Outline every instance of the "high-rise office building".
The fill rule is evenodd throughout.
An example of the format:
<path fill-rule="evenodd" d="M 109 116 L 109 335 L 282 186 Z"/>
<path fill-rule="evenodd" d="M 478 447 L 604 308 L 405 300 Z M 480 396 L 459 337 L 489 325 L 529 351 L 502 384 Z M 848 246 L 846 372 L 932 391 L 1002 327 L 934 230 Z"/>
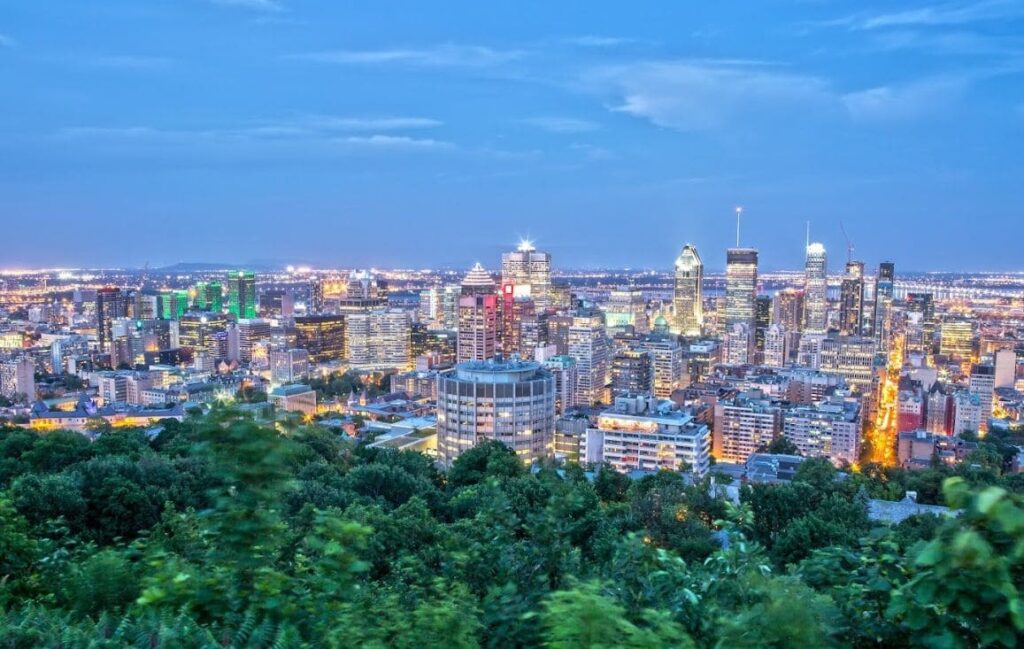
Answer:
<path fill-rule="evenodd" d="M 827 270 L 827 257 L 824 245 L 820 243 L 811 243 L 806 248 L 804 315 L 804 331 L 810 333 L 825 333 L 828 328 Z"/>
<path fill-rule="evenodd" d="M 294 320 L 295 347 L 307 350 L 311 363 L 320 363 L 344 359 L 346 352 L 346 327 L 345 316 L 340 314 L 322 314 L 316 315 L 297 316 Z"/>
<path fill-rule="evenodd" d="M 888 351 L 891 328 L 891 316 L 895 287 L 895 270 L 893 262 L 882 262 L 879 267 L 875 282 L 874 299 L 874 325 L 873 332 L 880 351 Z"/>
<path fill-rule="evenodd" d="M 307 303 L 307 314 L 319 314 L 325 309 L 324 282 L 319 278 L 313 278 L 309 284 L 309 299 Z"/>
<path fill-rule="evenodd" d="M 645 333 L 650 329 L 647 311 L 647 303 L 641 290 L 631 286 L 627 288 L 615 289 L 610 292 L 608 301 L 604 306 L 606 326 L 609 331 L 622 330 L 629 326 L 639 333 Z"/>
<path fill-rule="evenodd" d="M 194 288 L 195 297 L 193 303 L 193 307 L 197 310 L 219 313 L 223 310 L 223 290 L 221 282 L 197 282 Z"/>
<path fill-rule="evenodd" d="M 754 329 L 756 306 L 758 259 L 758 250 L 748 248 L 729 248 L 727 252 L 725 324 L 728 329 L 738 323 L 746 324 L 751 332 Z"/>
<path fill-rule="evenodd" d="M 652 356 L 648 351 L 626 349 L 615 354 L 612 360 L 611 370 L 613 395 L 628 394 L 642 394 L 650 396 L 653 388 L 653 361 Z"/>
<path fill-rule="evenodd" d="M 100 351 L 108 351 L 108 345 L 112 338 L 112 323 L 115 319 L 129 317 L 131 296 L 119 288 L 113 287 L 107 287 L 96 290 L 95 310 L 97 325 L 97 333 Z"/>
<path fill-rule="evenodd" d="M 515 288 L 518 297 L 527 297 L 533 300 L 538 310 L 545 310 L 551 303 L 550 291 L 551 283 L 551 257 L 549 253 L 536 250 L 530 241 L 522 241 L 515 251 L 507 252 L 502 254 L 501 279 L 502 285 L 512 284 Z"/>
<path fill-rule="evenodd" d="M 383 309 L 388 306 L 389 287 L 387 281 L 373 270 L 352 270 L 348 277 L 344 296 L 338 299 L 338 310 L 342 313 L 355 313 L 366 312 Z"/>
<path fill-rule="evenodd" d="M 189 348 L 196 354 L 205 353 L 212 359 L 218 359 L 227 357 L 226 337 L 222 341 L 221 336 L 225 336 L 229 322 L 226 315 L 221 314 L 190 312 L 183 315 L 179 320 L 179 342 L 182 347 Z"/>
<path fill-rule="evenodd" d="M 762 362 L 764 349 L 766 332 L 772 321 L 771 321 L 773 306 L 773 302 L 771 296 L 758 296 L 755 301 L 755 318 L 754 345 L 756 362 Z"/>
<path fill-rule="evenodd" d="M 256 317 L 256 285 L 255 272 L 240 270 L 229 272 L 228 277 L 228 311 L 238 319 L 252 319 Z"/>
<path fill-rule="evenodd" d="M 728 365 L 744 365 L 752 362 L 751 354 L 752 350 L 750 342 L 752 337 L 748 323 L 739 322 L 734 324 L 727 329 L 723 338 L 722 349 L 722 362 Z"/>
<path fill-rule="evenodd" d="M 530 297 L 517 295 L 513 284 L 503 284 L 500 296 L 499 311 L 500 323 L 499 330 L 500 348 L 505 357 L 510 357 L 514 354 L 524 356 L 533 349 L 527 350 L 524 345 L 523 330 L 523 323 L 532 319 L 536 313 L 535 303 Z"/>
<path fill-rule="evenodd" d="M 579 405 L 577 392 L 578 378 L 578 371 L 575 359 L 566 355 L 557 355 L 544 360 L 543 365 L 553 376 L 556 396 L 556 410 L 557 414 L 563 414 Z"/>
<path fill-rule="evenodd" d="M 844 335 L 863 335 L 864 281 L 864 263 L 860 261 L 849 261 L 846 265 L 846 273 L 842 281 L 840 297 L 840 332 Z"/>
<path fill-rule="evenodd" d="M 160 293 L 160 317 L 165 320 L 176 320 L 182 317 L 189 309 L 189 302 L 190 300 L 188 291 L 182 290 L 165 290 Z"/>
<path fill-rule="evenodd" d="M 537 363 L 512 360 L 474 361 L 458 364 L 454 372 L 438 375 L 437 444 L 439 459 L 444 466 L 449 466 L 463 453 L 485 439 L 496 440 L 511 448 L 526 465 L 553 453 L 556 395 L 553 375 Z"/>
<path fill-rule="evenodd" d="M 907 351 L 920 351 L 926 353 L 932 352 L 936 327 L 936 318 L 933 294 L 929 293 L 914 292 L 908 294 L 905 308 L 909 319 L 911 319 L 920 326 L 920 337 L 917 345 L 912 345 L 910 336 L 908 340 Z"/>
<path fill-rule="evenodd" d="M 639 341 L 639 348 L 648 352 L 652 355 L 653 367 L 653 393 L 655 397 L 662 399 L 669 399 L 675 390 L 684 387 L 686 375 L 686 362 L 684 350 L 676 337 L 652 334 Z"/>
<path fill-rule="evenodd" d="M 591 404 L 598 402 L 605 402 L 606 392 L 610 377 L 611 345 L 605 333 L 604 324 L 600 315 L 575 315 L 566 333 L 567 354 L 576 360 L 578 372 L 577 392 L 580 403 Z"/>
<path fill-rule="evenodd" d="M 969 391 L 979 398 L 981 414 L 978 432 L 983 434 L 988 431 L 988 420 L 993 415 L 995 379 L 995 368 L 991 365 L 975 365 L 972 369 L 969 379 Z"/>
<path fill-rule="evenodd" d="M 289 349 L 269 352 L 269 363 L 272 383 L 276 385 L 284 385 L 296 383 L 306 378 L 309 372 L 309 355 L 304 349 Z"/>
<path fill-rule="evenodd" d="M 463 295 L 459 300 L 457 359 L 460 363 L 470 361 L 485 361 L 493 358 L 499 350 L 498 341 L 499 316 L 498 311 L 498 297 L 493 293 L 472 293 Z"/>
<path fill-rule="evenodd" d="M 673 331 L 686 336 L 701 336 L 704 321 L 703 310 L 703 263 L 695 246 L 686 243 L 675 263 L 675 275 L 673 297 L 674 323 Z"/>
<path fill-rule="evenodd" d="M 267 343 L 271 338 L 272 327 L 270 321 L 260 319 L 242 320 L 235 325 L 238 337 L 238 360 L 243 363 L 252 363 L 255 353 L 261 343 Z"/>
<path fill-rule="evenodd" d="M 461 283 L 461 295 L 495 294 L 496 290 L 496 286 L 493 278 L 489 272 L 488 273 L 478 261 L 470 270 L 463 279 Z"/>
<path fill-rule="evenodd" d="M 797 289 L 790 288 L 779 291 L 773 298 L 773 308 L 772 323 L 780 325 L 786 332 L 801 332 L 804 307 L 804 291 Z"/>
<path fill-rule="evenodd" d="M 762 363 L 767 366 L 779 368 L 783 367 L 788 363 L 789 355 L 789 343 L 790 339 L 784 328 L 777 324 L 772 324 L 765 333 L 764 341 L 763 358 Z"/>
<path fill-rule="evenodd" d="M 973 323 L 968 320 L 951 320 L 940 323 L 940 354 L 947 357 L 963 360 L 969 360 L 973 352 Z"/>
<path fill-rule="evenodd" d="M 1016 383 L 1016 378 L 1017 356 L 1013 349 L 999 349 L 994 354 L 994 367 L 995 373 L 994 388 L 1013 388 Z"/>
<path fill-rule="evenodd" d="M 346 318 L 346 345 L 349 363 L 353 368 L 366 369 L 391 369 L 408 370 L 411 364 L 411 320 L 407 312 L 399 309 L 391 309 L 349 314 Z"/>
<path fill-rule="evenodd" d="M 867 338 L 829 334 L 821 337 L 815 342 L 817 352 L 813 354 L 816 360 L 810 367 L 826 372 L 841 375 L 845 380 L 847 385 L 862 394 L 870 392 L 874 375 L 874 364 L 876 348 L 875 341 Z"/>

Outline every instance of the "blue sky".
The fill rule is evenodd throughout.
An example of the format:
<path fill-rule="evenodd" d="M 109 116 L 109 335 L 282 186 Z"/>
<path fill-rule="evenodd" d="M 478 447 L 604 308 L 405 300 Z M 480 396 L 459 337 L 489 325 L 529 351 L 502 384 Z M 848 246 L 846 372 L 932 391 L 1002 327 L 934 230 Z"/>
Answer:
<path fill-rule="evenodd" d="M 685 241 L 697 244 L 708 267 L 719 268 L 734 235 L 733 206 L 744 205 L 743 243 L 759 247 L 765 268 L 799 267 L 806 221 L 828 248 L 834 270 L 846 259 L 841 221 L 868 265 L 889 257 L 904 269 L 1023 270 L 1024 186 L 1024 1 L 985 0 L 944 3 L 788 2 L 312 2 L 297 0 L 156 0 L 138 1 L 22 0 L 5 3 L 0 22 L 0 266 L 153 264 L 265 259 L 349 266 L 497 265 L 497 254 L 523 234 L 531 236 L 563 266 L 668 267 Z"/>

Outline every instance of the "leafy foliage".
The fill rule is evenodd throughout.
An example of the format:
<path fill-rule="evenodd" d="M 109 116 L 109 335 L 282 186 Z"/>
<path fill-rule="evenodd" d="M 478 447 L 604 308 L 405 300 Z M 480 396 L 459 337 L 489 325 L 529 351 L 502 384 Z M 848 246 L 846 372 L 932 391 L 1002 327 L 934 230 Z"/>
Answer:
<path fill-rule="evenodd" d="M 484 443 L 462 455 L 444 475 L 424 455 L 360 446 L 316 426 L 297 426 L 284 434 L 219 405 L 209 415 L 166 424 L 154 440 L 135 430 L 111 429 L 92 442 L 77 433 L 0 429 L 0 641 L 4 647 L 539 647 L 1013 647 L 1024 643 L 1024 501 L 996 460 L 971 467 L 937 468 L 915 474 L 869 467 L 861 474 L 842 477 L 827 463 L 807 459 L 790 484 L 744 486 L 739 504 L 715 495 L 708 481 L 690 482 L 677 473 L 661 473 L 633 482 L 605 466 L 589 476 L 580 466 L 524 468 L 512 451 L 497 443 Z M 867 520 L 867 498 L 909 486 L 963 511 L 959 518 L 916 517 L 890 529 Z"/>

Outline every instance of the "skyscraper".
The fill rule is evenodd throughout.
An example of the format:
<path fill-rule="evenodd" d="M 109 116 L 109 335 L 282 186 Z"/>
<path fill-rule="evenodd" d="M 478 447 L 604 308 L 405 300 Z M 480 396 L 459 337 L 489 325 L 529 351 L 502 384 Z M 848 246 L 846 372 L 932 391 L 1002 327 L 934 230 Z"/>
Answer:
<path fill-rule="evenodd" d="M 981 415 L 977 432 L 982 434 L 988 431 L 989 419 L 993 413 L 995 378 L 995 369 L 993 365 L 975 365 L 972 369 L 969 379 L 969 392 L 978 397 L 980 403 Z"/>
<path fill-rule="evenodd" d="M 878 274 L 875 283 L 874 299 L 875 303 L 874 312 L 874 334 L 880 351 L 887 351 L 888 347 L 890 328 L 890 318 L 894 293 L 895 270 L 893 262 L 882 262 L 879 266 Z"/>
<path fill-rule="evenodd" d="M 499 324 L 497 295 L 493 294 L 480 294 L 463 295 L 459 300 L 457 359 L 459 363 L 473 360 L 482 361 L 492 359 L 498 350 L 498 328 Z"/>
<path fill-rule="evenodd" d="M 609 382 L 611 346 L 605 334 L 604 324 L 600 315 L 579 315 L 572 318 L 572 322 L 567 331 L 567 353 L 577 361 L 578 375 L 577 393 L 580 403 L 589 404 L 604 402 L 606 395 L 606 388 Z"/>
<path fill-rule="evenodd" d="M 725 323 L 727 327 L 740 323 L 746 324 L 753 330 L 755 318 L 755 304 L 757 288 L 758 250 L 749 248 L 729 248 L 727 252 L 726 283 L 726 306 Z"/>
<path fill-rule="evenodd" d="M 464 278 L 461 284 L 461 295 L 494 294 L 496 289 L 494 281 L 492 277 L 483 267 L 480 263 L 476 263 L 467 274 Z"/>
<path fill-rule="evenodd" d="M 862 324 L 863 320 L 862 315 L 864 300 L 864 263 L 860 261 L 849 261 L 846 265 L 846 273 L 841 285 L 840 310 L 840 332 L 845 335 L 863 335 Z"/>
<path fill-rule="evenodd" d="M 535 304 L 531 298 L 523 296 L 516 296 L 515 287 L 510 284 L 503 284 L 501 294 L 499 307 L 500 313 L 500 325 L 499 329 L 500 347 L 505 356 L 509 357 L 513 354 L 524 356 L 528 353 L 532 353 L 533 349 L 525 350 L 523 342 L 523 323 L 534 318 L 536 310 Z"/>
<path fill-rule="evenodd" d="M 673 305 L 676 325 L 672 328 L 678 333 L 688 336 L 697 336 L 701 335 L 703 324 L 703 264 L 695 246 L 686 243 L 675 263 L 675 280 L 673 298 Z"/>
<path fill-rule="evenodd" d="M 739 342 L 735 340 L 736 335 L 746 330 L 748 350 L 753 344 L 753 333 L 755 329 L 758 258 L 758 250 L 749 248 L 729 248 L 727 252 L 726 283 L 725 329 L 733 338 L 733 348 Z M 742 325 L 741 329 L 736 327 Z"/>
<path fill-rule="evenodd" d="M 612 390 L 614 395 L 627 394 L 644 394 L 651 397 L 653 386 L 653 361 L 651 353 L 643 350 L 626 349 L 615 354 L 612 360 L 611 372 L 612 376 Z"/>
<path fill-rule="evenodd" d="M 195 286 L 195 292 L 194 307 L 199 310 L 208 311 L 219 313 L 223 310 L 223 290 L 220 282 L 198 282 Z"/>
<path fill-rule="evenodd" d="M 754 347 L 756 351 L 756 362 L 763 362 L 763 356 L 766 331 L 771 324 L 772 310 L 772 300 L 770 296 L 758 296 L 755 301 L 755 326 L 754 335 Z"/>
<path fill-rule="evenodd" d="M 801 329 L 804 299 L 804 291 L 797 289 L 788 288 L 780 291 L 774 296 L 773 305 L 772 323 L 779 325 L 788 333 L 797 332 Z"/>
<path fill-rule="evenodd" d="M 252 319 L 256 317 L 256 285 L 255 272 L 241 270 L 230 272 L 228 276 L 228 311 L 238 319 Z"/>
<path fill-rule="evenodd" d="M 112 324 L 115 319 L 129 317 L 129 306 L 130 296 L 119 288 L 113 287 L 106 287 L 97 290 L 95 306 L 98 338 L 100 351 L 107 351 L 108 345 L 112 338 Z"/>
<path fill-rule="evenodd" d="M 294 319 L 295 347 L 307 350 L 311 363 L 320 363 L 339 360 L 345 357 L 346 329 L 345 315 L 334 314 L 315 315 L 299 316 Z"/>
<path fill-rule="evenodd" d="M 827 271 L 827 259 L 825 247 L 820 243 L 810 243 L 806 248 L 804 331 L 808 333 L 825 333 L 828 328 Z"/>
<path fill-rule="evenodd" d="M 538 310 L 544 310 L 550 304 L 551 270 L 551 257 L 549 253 L 536 250 L 530 241 L 525 240 L 520 243 L 515 251 L 507 252 L 502 254 L 501 279 L 502 285 L 513 284 L 517 292 L 515 297 L 530 297 L 536 305 Z"/>
<path fill-rule="evenodd" d="M 394 369 L 405 370 L 409 369 L 411 358 L 411 321 L 408 313 L 399 309 L 390 309 L 348 314 L 346 318 L 346 346 L 349 363 L 353 368 L 366 369 Z"/>

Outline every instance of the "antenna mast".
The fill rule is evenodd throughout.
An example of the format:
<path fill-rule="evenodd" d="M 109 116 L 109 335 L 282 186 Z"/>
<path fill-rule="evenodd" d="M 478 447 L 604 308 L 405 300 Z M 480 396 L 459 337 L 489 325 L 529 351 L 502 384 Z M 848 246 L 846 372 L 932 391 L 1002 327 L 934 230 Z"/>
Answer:
<path fill-rule="evenodd" d="M 743 209 L 742 205 L 735 208 L 736 220 L 736 248 L 740 248 L 740 220 Z"/>

